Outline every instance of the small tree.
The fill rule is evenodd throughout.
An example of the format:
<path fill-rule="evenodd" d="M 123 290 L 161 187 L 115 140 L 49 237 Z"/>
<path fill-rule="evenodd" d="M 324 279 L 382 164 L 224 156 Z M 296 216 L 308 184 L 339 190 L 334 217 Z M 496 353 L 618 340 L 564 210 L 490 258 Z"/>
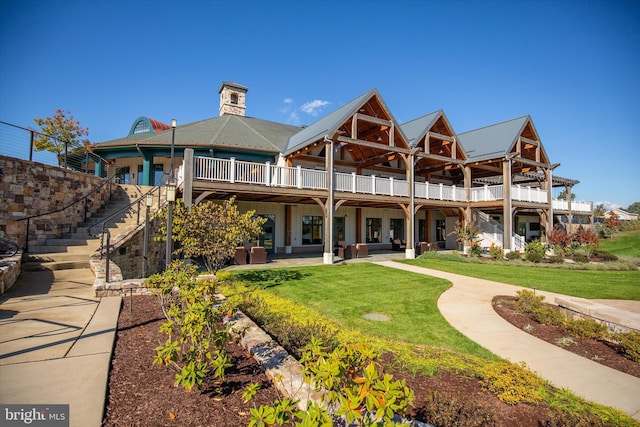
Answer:
<path fill-rule="evenodd" d="M 599 217 L 600 218 L 604 217 L 604 215 L 606 211 L 605 205 L 603 204 L 597 204 L 595 208 L 593 213 L 595 217 Z"/>
<path fill-rule="evenodd" d="M 223 266 L 227 259 L 233 257 L 236 247 L 242 242 L 262 233 L 262 226 L 267 219 L 255 217 L 255 211 L 249 211 L 243 214 L 237 209 L 234 197 L 221 203 L 206 201 L 188 208 L 180 201 L 176 204 L 173 216 L 172 229 L 172 238 L 179 242 L 180 246 L 174 253 L 182 253 L 185 257 L 192 258 L 202 257 L 208 271 L 215 273 Z M 161 232 L 166 233 L 166 221 L 162 221 Z"/>
<path fill-rule="evenodd" d="M 612 213 L 607 217 L 605 219 L 605 223 L 608 227 L 612 229 L 612 231 L 617 229 L 620 225 L 620 221 L 617 214 L 613 213 Z"/>
<path fill-rule="evenodd" d="M 70 149 L 79 148 L 88 144 L 88 139 L 82 139 L 83 136 L 89 136 L 88 128 L 81 127 L 79 121 L 75 120 L 69 111 L 64 111 L 58 108 L 52 117 L 40 118 L 34 118 L 35 123 L 40 127 L 40 133 L 34 137 L 34 146 L 37 151 L 49 151 L 57 154 L 59 166 L 61 162 L 61 158 L 60 154 L 64 152 L 65 148 Z"/>
<path fill-rule="evenodd" d="M 627 211 L 634 213 L 639 213 L 640 215 L 640 202 L 634 202 L 628 206 Z"/>
<path fill-rule="evenodd" d="M 557 199 L 560 200 L 567 200 L 567 195 L 566 190 L 563 190 L 558 194 Z M 575 201 L 576 195 L 575 193 L 571 193 L 571 198 L 572 202 L 574 199 Z"/>
<path fill-rule="evenodd" d="M 585 246 L 585 249 L 587 257 L 590 257 L 593 251 L 599 244 L 599 240 L 598 236 L 595 232 L 590 229 L 586 229 L 580 226 L 576 233 L 574 239 L 579 243 Z"/>
<path fill-rule="evenodd" d="M 556 255 L 561 254 L 566 254 L 571 252 L 571 246 L 573 239 L 572 235 L 567 234 L 563 227 L 557 224 L 556 224 L 552 230 L 547 234 L 548 243 L 553 246 Z"/>

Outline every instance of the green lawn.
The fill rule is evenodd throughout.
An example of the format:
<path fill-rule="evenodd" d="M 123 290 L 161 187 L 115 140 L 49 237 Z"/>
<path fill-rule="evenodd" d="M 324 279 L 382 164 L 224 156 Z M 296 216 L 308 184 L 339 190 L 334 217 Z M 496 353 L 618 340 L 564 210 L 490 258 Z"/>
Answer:
<path fill-rule="evenodd" d="M 458 262 L 429 257 L 398 261 L 408 264 L 500 282 L 529 288 L 536 287 L 542 290 L 591 299 L 619 299 L 640 300 L 640 271 L 614 271 L 572 270 L 530 267 L 525 265 L 517 266 L 511 266 Z"/>
<path fill-rule="evenodd" d="M 616 233 L 612 239 L 600 239 L 600 249 L 602 249 L 617 255 L 623 255 L 636 257 L 640 258 L 640 230 Z"/>
<path fill-rule="evenodd" d="M 344 327 L 382 338 L 403 341 L 409 343 L 443 346 L 461 352 L 487 358 L 494 358 L 489 352 L 465 337 L 447 323 L 437 308 L 436 302 L 440 294 L 450 287 L 450 283 L 444 280 L 417 274 L 409 273 L 368 263 L 356 263 L 344 265 L 334 265 L 237 273 L 242 279 L 265 286 L 266 290 L 300 305 L 310 308 Z M 384 322 L 368 320 L 362 316 L 367 313 L 384 313 L 392 319 Z M 270 277 L 277 274 L 275 280 Z"/>

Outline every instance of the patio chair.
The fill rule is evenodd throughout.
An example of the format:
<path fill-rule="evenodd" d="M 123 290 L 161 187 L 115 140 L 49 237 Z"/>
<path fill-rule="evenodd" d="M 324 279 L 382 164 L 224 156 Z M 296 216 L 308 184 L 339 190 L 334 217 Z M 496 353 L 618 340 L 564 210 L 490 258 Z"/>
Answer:
<path fill-rule="evenodd" d="M 357 258 L 364 258 L 368 257 L 368 248 L 367 244 L 363 243 L 358 243 L 356 246 L 356 252 Z"/>
<path fill-rule="evenodd" d="M 247 264 L 247 253 L 244 246 L 238 246 L 240 247 L 236 247 L 235 253 L 233 258 L 232 260 L 232 264 L 237 265 L 242 265 Z"/>
<path fill-rule="evenodd" d="M 350 244 L 352 245 L 347 245 L 344 249 L 344 257 L 342 258 L 347 259 L 356 258 L 357 253 L 356 245 L 354 244 Z"/>
<path fill-rule="evenodd" d="M 267 262 L 266 259 L 266 251 L 264 247 L 263 247 L 255 246 L 257 247 L 252 247 L 250 253 L 250 264 L 264 264 Z"/>

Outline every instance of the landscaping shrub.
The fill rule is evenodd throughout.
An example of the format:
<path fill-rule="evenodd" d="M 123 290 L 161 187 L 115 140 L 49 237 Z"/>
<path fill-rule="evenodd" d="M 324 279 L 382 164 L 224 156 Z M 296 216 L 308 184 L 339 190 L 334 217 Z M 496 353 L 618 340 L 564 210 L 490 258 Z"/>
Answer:
<path fill-rule="evenodd" d="M 558 264 L 564 263 L 564 259 L 562 257 L 553 255 L 549 259 L 549 260 L 551 263 Z"/>
<path fill-rule="evenodd" d="M 630 331 L 628 332 L 618 333 L 613 335 L 613 339 L 618 342 L 618 351 L 622 354 L 627 358 L 635 362 L 640 362 L 640 331 Z"/>
<path fill-rule="evenodd" d="M 619 258 L 615 255 L 607 251 L 600 249 L 596 249 L 592 251 L 592 255 L 593 257 L 602 258 L 604 262 L 605 261 L 617 261 L 618 259 Z"/>
<path fill-rule="evenodd" d="M 542 324 L 555 325 L 560 326 L 564 325 L 567 318 L 560 310 L 554 308 L 542 306 L 538 310 L 534 312 L 534 316 L 537 321 Z"/>
<path fill-rule="evenodd" d="M 493 243 L 490 246 L 489 251 L 489 255 L 494 259 L 498 259 L 500 260 L 504 258 L 504 252 L 501 246 L 500 246 Z"/>
<path fill-rule="evenodd" d="M 585 255 L 580 254 L 576 254 L 573 258 L 575 262 L 582 263 L 587 263 L 590 261 L 588 257 Z"/>
<path fill-rule="evenodd" d="M 229 312 L 229 308 L 215 300 L 215 280 L 197 280 L 197 266 L 193 264 L 188 265 L 175 260 L 164 273 L 153 275 L 146 282 L 151 289 L 157 289 L 163 311 L 167 319 L 160 327 L 160 333 L 166 333 L 169 337 L 164 344 L 157 347 L 153 363 L 166 366 L 170 365 L 177 368 L 174 385 L 183 387 L 190 392 L 194 386 L 201 388 L 207 375 L 212 373 L 214 377 L 224 380 L 225 368 L 232 366 L 226 351 L 226 344 L 233 340 L 229 326 L 223 326 L 223 317 Z"/>
<path fill-rule="evenodd" d="M 538 240 L 534 240 L 534 241 L 527 243 L 525 247 L 525 258 L 529 261 L 534 263 L 538 263 L 544 258 L 545 254 L 545 246 Z"/>
<path fill-rule="evenodd" d="M 505 256 L 507 260 L 517 260 L 521 258 L 521 256 L 520 252 L 516 251 L 507 252 Z"/>
<path fill-rule="evenodd" d="M 488 363 L 482 370 L 482 375 L 481 384 L 486 388 L 493 393 L 502 401 L 510 405 L 514 405 L 520 403 L 537 403 L 543 400 L 544 381 L 526 368 L 526 363 L 516 364 L 507 361 Z"/>
<path fill-rule="evenodd" d="M 340 420 L 338 425 L 356 425 L 367 426 L 394 425 L 394 417 L 398 415 L 403 416 L 413 404 L 413 391 L 407 387 L 405 380 L 394 380 L 392 375 L 384 373 L 377 361 L 379 354 L 364 344 L 343 343 L 330 352 L 324 348 L 321 342 L 314 339 L 305 349 L 301 361 L 305 383 L 312 384 L 317 398 L 309 402 L 305 410 L 297 410 L 296 403 L 286 398 L 277 401 L 271 406 L 263 406 L 251 409 L 251 421 L 249 425 L 292 425 L 295 418 L 301 421 L 295 425 L 305 426 L 332 425 L 332 418 L 336 417 Z M 244 400 L 249 401 L 258 386 L 250 385 L 243 394 Z"/>
<path fill-rule="evenodd" d="M 604 421 L 595 415 L 584 411 L 581 413 L 575 414 L 555 408 L 553 408 L 548 415 L 548 420 L 543 423 L 539 423 L 540 427 L 604 427 L 610 425 L 608 422 Z"/>
<path fill-rule="evenodd" d="M 430 424 L 440 427 L 490 427 L 498 425 L 494 413 L 487 409 L 482 408 L 475 402 L 459 402 L 455 397 L 433 391 L 426 397 L 424 402 L 425 418 L 428 419 Z"/>
<path fill-rule="evenodd" d="M 515 308 L 516 312 L 521 313 L 534 313 L 540 310 L 543 306 L 542 302 L 546 298 L 541 295 L 535 295 L 534 291 L 526 290 L 521 290 L 516 292 Z"/>
<path fill-rule="evenodd" d="M 591 318 L 569 318 L 565 320 L 565 325 L 568 331 L 577 337 L 587 339 L 604 339 L 608 334 L 608 330 L 607 326 Z"/>

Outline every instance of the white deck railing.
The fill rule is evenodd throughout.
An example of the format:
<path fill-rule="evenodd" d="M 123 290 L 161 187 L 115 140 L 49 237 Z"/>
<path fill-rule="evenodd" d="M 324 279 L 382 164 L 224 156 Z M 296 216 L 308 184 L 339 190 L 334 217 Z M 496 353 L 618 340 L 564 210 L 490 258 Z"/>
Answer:
<path fill-rule="evenodd" d="M 583 212 L 592 213 L 592 202 L 579 202 L 571 201 L 571 208 L 572 212 Z M 569 208 L 567 200 L 556 199 L 552 199 L 552 208 L 555 210 L 568 210 Z"/>
<path fill-rule="evenodd" d="M 306 169 L 300 166 L 294 167 L 277 166 L 270 163 L 263 163 L 240 161 L 233 158 L 226 159 L 194 156 L 194 179 L 200 180 L 305 189 L 327 190 L 327 175 L 325 170 Z M 409 182 L 403 179 L 379 177 L 374 175 L 359 175 L 355 173 L 335 172 L 335 191 L 377 195 L 398 196 L 409 197 Z M 470 188 L 468 197 L 466 188 L 437 183 L 415 182 L 415 199 L 427 199 L 453 201 L 465 201 L 477 202 L 502 200 L 504 196 L 504 185 L 499 185 Z M 535 188 L 516 185 L 511 187 L 512 200 L 541 203 L 547 203 L 547 191 Z M 592 204 L 587 202 L 572 202 L 572 210 L 578 212 L 591 212 Z M 567 209 L 565 201 L 553 200 L 553 209 Z"/>

